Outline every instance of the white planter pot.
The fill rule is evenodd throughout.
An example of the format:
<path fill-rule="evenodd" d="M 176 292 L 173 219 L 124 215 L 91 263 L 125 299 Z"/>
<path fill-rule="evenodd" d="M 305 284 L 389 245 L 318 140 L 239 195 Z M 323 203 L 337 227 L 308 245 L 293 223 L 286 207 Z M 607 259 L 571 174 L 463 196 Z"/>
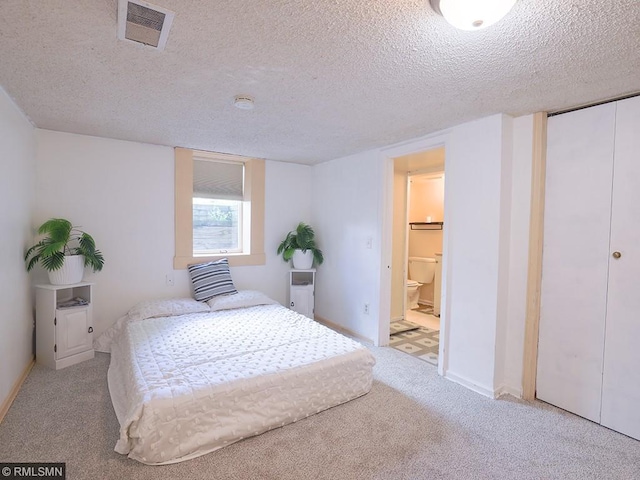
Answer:
<path fill-rule="evenodd" d="M 292 258 L 293 262 L 293 267 L 296 269 L 311 269 L 313 262 L 313 255 L 311 249 L 304 252 L 301 250 L 295 250 Z"/>
<path fill-rule="evenodd" d="M 74 255 L 72 256 L 66 256 L 62 267 L 57 270 L 48 272 L 49 280 L 52 285 L 67 285 L 79 283 L 82 281 L 84 270 L 84 255 Z"/>

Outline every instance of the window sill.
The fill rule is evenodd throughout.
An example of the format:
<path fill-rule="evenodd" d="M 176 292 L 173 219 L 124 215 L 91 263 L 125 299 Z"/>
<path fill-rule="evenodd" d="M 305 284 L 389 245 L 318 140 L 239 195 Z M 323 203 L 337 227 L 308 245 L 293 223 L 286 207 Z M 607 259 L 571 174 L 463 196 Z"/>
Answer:
<path fill-rule="evenodd" d="M 211 256 L 206 256 L 174 257 L 174 269 L 186 269 L 188 265 L 209 262 L 227 258 L 230 266 L 254 266 L 265 265 L 266 261 L 266 255 L 262 253 L 247 254 L 241 253 L 230 253 Z"/>

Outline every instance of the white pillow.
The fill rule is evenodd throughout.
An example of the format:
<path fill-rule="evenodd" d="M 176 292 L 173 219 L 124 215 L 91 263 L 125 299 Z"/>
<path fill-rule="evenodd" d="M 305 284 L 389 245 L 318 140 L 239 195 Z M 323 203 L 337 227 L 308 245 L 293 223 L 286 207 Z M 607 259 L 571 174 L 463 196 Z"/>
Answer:
<path fill-rule="evenodd" d="M 215 311 L 255 306 L 259 305 L 276 304 L 278 303 L 261 292 L 252 290 L 240 290 L 238 293 L 229 295 L 214 297 L 207 301 L 211 312 Z"/>
<path fill-rule="evenodd" d="M 191 298 L 180 298 L 178 299 L 165 299 L 144 301 L 139 303 L 129 310 L 127 315 L 131 321 L 136 321 L 151 318 L 180 315 L 190 313 L 210 312 L 210 307 L 205 303 L 199 302 Z"/>

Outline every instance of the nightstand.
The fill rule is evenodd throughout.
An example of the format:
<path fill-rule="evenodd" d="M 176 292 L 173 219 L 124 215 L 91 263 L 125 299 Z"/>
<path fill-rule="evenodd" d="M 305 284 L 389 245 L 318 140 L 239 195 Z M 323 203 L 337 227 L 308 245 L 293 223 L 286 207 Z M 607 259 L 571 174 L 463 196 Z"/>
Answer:
<path fill-rule="evenodd" d="M 292 269 L 289 273 L 289 308 L 312 319 L 314 318 L 314 309 L 315 269 L 309 269 L 305 270 L 297 269 Z"/>
<path fill-rule="evenodd" d="M 56 370 L 90 359 L 94 357 L 93 343 L 93 330 L 92 307 L 93 295 L 92 291 L 93 283 L 81 283 L 70 285 L 36 285 L 36 362 Z"/>

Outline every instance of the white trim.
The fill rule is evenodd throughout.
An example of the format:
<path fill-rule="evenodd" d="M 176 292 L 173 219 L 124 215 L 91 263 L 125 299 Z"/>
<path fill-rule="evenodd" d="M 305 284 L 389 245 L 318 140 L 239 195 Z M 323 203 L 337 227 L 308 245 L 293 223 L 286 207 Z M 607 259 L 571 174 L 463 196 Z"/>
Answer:
<path fill-rule="evenodd" d="M 493 388 L 475 383 L 467 378 L 449 371 L 447 371 L 444 376 L 448 379 L 482 395 L 490 398 L 494 399 L 498 397 L 498 390 L 494 390 Z"/>
<path fill-rule="evenodd" d="M 379 313 L 377 329 L 377 334 L 374 334 L 374 345 L 380 347 L 389 345 L 391 309 L 391 278 L 392 250 L 393 240 L 392 236 L 393 216 L 393 191 L 394 169 L 393 158 L 385 156 L 381 151 L 380 161 L 382 165 L 380 204 L 378 210 L 380 217 L 378 223 L 380 227 L 380 256 Z"/>
<path fill-rule="evenodd" d="M 373 344 L 372 340 L 356 333 L 323 317 L 316 314 L 314 314 L 314 320 L 319 323 L 333 330 L 358 340 L 367 344 Z M 308 270 L 299 270 L 302 271 L 310 271 Z"/>
<path fill-rule="evenodd" d="M 28 376 L 35 363 L 35 357 L 32 355 L 27 365 L 22 372 L 20 376 L 14 383 L 6 398 L 0 404 L 0 424 L 8 412 L 13 402 L 17 396 L 24 382 Z"/>
<path fill-rule="evenodd" d="M 521 399 L 522 397 L 522 388 L 516 388 L 512 386 L 504 384 L 498 387 L 495 391 L 495 399 L 504 395 L 509 395 Z"/>
<path fill-rule="evenodd" d="M 411 305 L 408 304 L 408 292 L 407 281 L 409 278 L 408 262 L 409 252 L 409 244 L 410 232 L 409 219 L 410 217 L 409 206 L 411 195 L 411 187 L 410 174 L 408 171 L 404 178 L 405 186 L 404 209 L 404 240 L 403 277 L 404 281 L 402 299 L 402 311 L 404 316 Z M 395 178 L 395 160 L 392 165 L 393 171 L 394 169 L 393 178 Z M 395 194 L 392 198 L 392 206 L 395 201 Z M 419 287 L 418 288 L 418 295 L 419 293 Z"/>
<path fill-rule="evenodd" d="M 380 286 L 379 317 L 376 346 L 386 346 L 389 342 L 389 320 L 391 316 L 391 274 L 392 252 L 393 196 L 394 158 L 444 147 L 446 153 L 451 137 L 451 130 L 444 130 L 420 138 L 396 144 L 380 150 L 380 160 L 383 170 L 379 211 L 379 218 L 381 241 Z M 438 374 L 443 375 L 448 365 L 449 326 L 448 322 L 450 307 L 450 288 L 447 283 L 450 277 L 447 273 L 451 262 L 450 258 L 452 254 L 448 247 L 448 230 L 445 229 L 443 239 L 442 296 L 444 300 L 441 309 L 440 325 L 441 329 L 439 352 Z M 445 223 L 449 223 L 451 213 L 447 208 L 446 193 L 446 173 L 445 176 Z M 445 174 L 446 172 L 446 158 L 445 160 Z"/>

